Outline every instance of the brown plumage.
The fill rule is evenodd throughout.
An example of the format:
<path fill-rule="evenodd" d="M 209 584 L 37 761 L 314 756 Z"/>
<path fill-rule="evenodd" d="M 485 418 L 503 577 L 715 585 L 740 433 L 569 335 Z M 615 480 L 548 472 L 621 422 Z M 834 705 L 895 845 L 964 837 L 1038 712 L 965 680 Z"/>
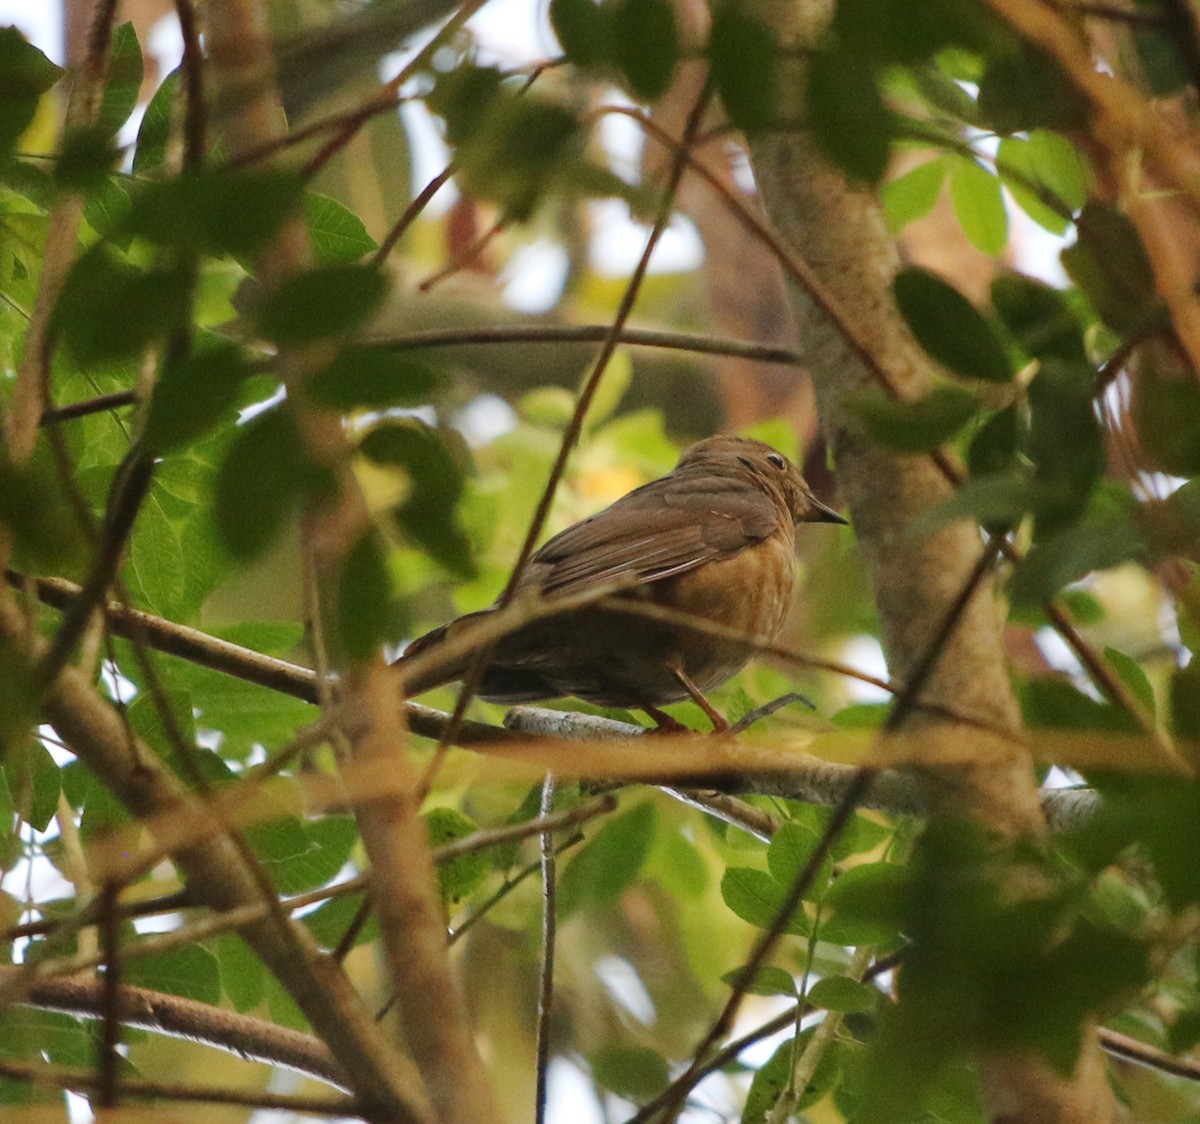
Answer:
<path fill-rule="evenodd" d="M 796 467 L 769 445 L 750 439 L 718 435 L 687 448 L 672 472 L 631 492 L 601 512 L 562 531 L 531 556 L 516 592 L 535 589 L 548 599 L 584 594 L 599 587 L 630 583 L 607 600 L 643 599 L 759 637 L 776 637 L 790 606 L 794 581 L 795 523 L 846 521 L 814 497 Z M 497 641 L 478 691 L 488 701 L 515 703 L 572 695 L 600 705 L 642 708 L 662 721 L 658 706 L 692 697 L 720 727 L 724 723 L 703 695 L 735 674 L 753 654 L 750 645 L 699 633 L 682 624 L 651 620 L 597 603 L 528 623 Z M 415 640 L 395 665 L 403 674 L 409 657 L 427 651 L 494 609 L 461 617 Z M 409 696 L 465 676 L 472 656 L 405 683 Z"/>

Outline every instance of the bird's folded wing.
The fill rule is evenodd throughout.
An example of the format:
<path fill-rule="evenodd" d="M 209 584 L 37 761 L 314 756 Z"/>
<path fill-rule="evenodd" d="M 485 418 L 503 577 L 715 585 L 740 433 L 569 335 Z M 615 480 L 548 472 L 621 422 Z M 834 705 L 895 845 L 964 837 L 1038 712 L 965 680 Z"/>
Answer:
<path fill-rule="evenodd" d="M 522 585 L 539 587 L 546 595 L 566 596 L 581 593 L 603 584 L 646 583 L 689 571 L 708 562 L 726 558 L 768 537 L 780 525 L 780 511 L 771 497 L 748 482 L 735 479 L 707 479 L 702 486 L 680 474 L 653 482 L 627 495 L 597 515 L 571 527 L 550 540 L 532 558 Z"/>

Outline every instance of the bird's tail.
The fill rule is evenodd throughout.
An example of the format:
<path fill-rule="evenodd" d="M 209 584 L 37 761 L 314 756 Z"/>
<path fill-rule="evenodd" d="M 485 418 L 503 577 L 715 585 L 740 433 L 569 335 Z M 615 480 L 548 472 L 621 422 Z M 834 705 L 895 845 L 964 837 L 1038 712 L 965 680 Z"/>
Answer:
<path fill-rule="evenodd" d="M 492 612 L 489 608 L 463 616 L 436 628 L 412 641 L 392 665 L 400 675 L 404 685 L 404 695 L 410 698 L 463 677 L 467 672 L 476 653 L 474 649 L 468 649 L 458 656 L 448 660 L 431 661 L 423 668 L 413 666 L 418 657 L 432 655 L 438 647 L 455 638 L 461 627 Z"/>

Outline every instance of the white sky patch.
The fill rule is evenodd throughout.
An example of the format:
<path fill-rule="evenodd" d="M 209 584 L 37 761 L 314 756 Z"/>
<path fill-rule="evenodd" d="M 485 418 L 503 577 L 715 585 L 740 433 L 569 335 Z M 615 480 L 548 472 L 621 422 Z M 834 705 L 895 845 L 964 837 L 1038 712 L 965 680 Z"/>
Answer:
<path fill-rule="evenodd" d="M 600 958 L 595 967 L 595 972 L 606 991 L 615 1002 L 637 1020 L 648 1025 L 655 1019 L 655 1010 L 653 1001 L 633 966 L 621 957 L 611 955 Z"/>
<path fill-rule="evenodd" d="M 875 637 L 860 635 L 849 638 L 844 644 L 842 656 L 844 662 L 864 673 L 880 679 L 887 679 L 887 666 L 880 643 Z M 877 703 L 890 701 L 892 695 L 883 689 L 856 679 L 846 678 L 846 692 L 855 703 Z"/>

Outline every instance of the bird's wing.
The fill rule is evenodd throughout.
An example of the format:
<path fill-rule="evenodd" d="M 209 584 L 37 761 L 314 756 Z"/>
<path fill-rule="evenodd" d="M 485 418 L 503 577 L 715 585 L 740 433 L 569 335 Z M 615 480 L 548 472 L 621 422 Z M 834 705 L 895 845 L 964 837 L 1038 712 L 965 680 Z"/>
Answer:
<path fill-rule="evenodd" d="M 543 593 L 562 596 L 577 594 L 602 584 L 657 581 L 732 555 L 768 537 L 780 524 L 781 515 L 774 499 L 751 483 L 736 478 L 704 476 L 703 482 L 679 471 L 628 494 L 600 513 L 573 526 L 551 539 L 532 558 L 522 585 L 538 587 Z"/>

